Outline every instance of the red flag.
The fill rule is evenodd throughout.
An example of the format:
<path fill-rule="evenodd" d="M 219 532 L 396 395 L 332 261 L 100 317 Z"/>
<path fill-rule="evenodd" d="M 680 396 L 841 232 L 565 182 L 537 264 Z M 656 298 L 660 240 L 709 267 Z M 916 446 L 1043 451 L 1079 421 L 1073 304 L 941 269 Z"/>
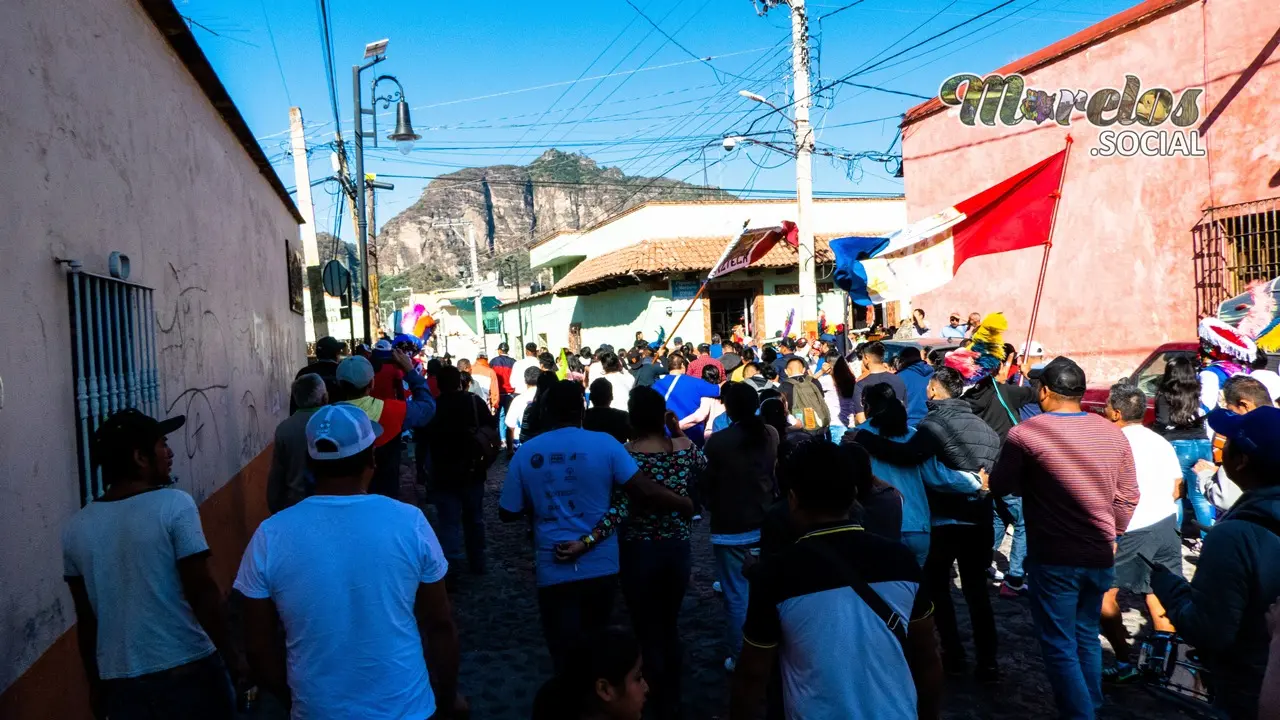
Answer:
<path fill-rule="evenodd" d="M 1009 178 L 959 203 L 954 207 L 966 218 L 952 228 L 954 251 L 954 271 L 958 269 L 964 261 L 972 257 L 1043 245 L 1049 242 L 1053 209 L 1058 198 L 1067 151 L 1063 150 Z"/>

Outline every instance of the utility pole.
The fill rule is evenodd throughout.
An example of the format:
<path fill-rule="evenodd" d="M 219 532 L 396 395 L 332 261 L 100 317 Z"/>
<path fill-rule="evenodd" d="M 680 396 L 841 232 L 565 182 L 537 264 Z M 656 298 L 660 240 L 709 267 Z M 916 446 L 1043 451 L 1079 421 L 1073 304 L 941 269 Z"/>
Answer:
<path fill-rule="evenodd" d="M 798 312 L 802 334 L 817 330 L 818 304 L 815 270 L 815 241 L 813 229 L 812 188 L 812 152 L 814 144 L 809 118 L 811 85 L 809 75 L 808 21 L 805 0 L 788 0 L 791 8 L 793 53 L 793 97 L 795 111 L 796 180 L 800 302 Z"/>
<path fill-rule="evenodd" d="M 370 287 L 369 294 L 372 310 L 370 314 L 374 319 L 374 326 L 381 328 L 379 296 L 377 281 L 377 273 L 378 261 L 376 241 L 375 194 L 375 189 L 366 177 L 366 204 L 368 217 L 366 247 L 372 263 L 366 274 L 367 281 Z"/>
<path fill-rule="evenodd" d="M 373 307 L 378 309 L 374 315 L 377 327 L 382 328 L 381 318 L 377 314 L 381 306 L 378 285 L 378 249 L 376 241 L 376 219 L 375 215 L 376 205 L 375 190 L 394 190 L 394 184 L 378 181 L 374 175 L 368 175 L 366 179 L 366 187 L 368 214 L 367 243 L 372 260 L 371 272 L 366 275 L 370 288 L 370 296 Z"/>
<path fill-rule="evenodd" d="M 300 107 L 290 107 L 291 148 L 294 163 L 297 206 L 304 219 L 300 232 L 304 258 L 303 299 L 305 329 L 304 338 L 309 336 L 312 342 L 329 334 L 326 297 L 322 285 L 307 153 L 304 125 Z"/>
<path fill-rule="evenodd" d="M 467 232 L 470 249 L 470 260 L 473 288 L 475 292 L 475 308 L 477 331 L 481 341 L 481 346 L 487 357 L 487 336 L 484 328 L 482 303 L 483 297 L 483 292 L 479 275 L 477 249 L 473 222 L 467 221 Z"/>
<path fill-rule="evenodd" d="M 524 316 L 521 295 L 521 284 L 519 262 L 519 258 L 513 255 L 511 258 L 513 265 L 515 277 L 515 283 L 517 299 L 517 311 L 519 335 L 519 345 L 523 346 L 525 342 L 525 331 Z"/>
<path fill-rule="evenodd" d="M 480 338 L 481 346 L 486 355 L 488 354 L 487 347 L 487 338 L 484 330 L 482 300 L 483 292 L 479 275 L 476 240 L 472 221 L 465 219 L 455 219 L 431 224 L 431 227 L 466 227 L 469 247 L 472 286 L 474 291 L 475 315 L 477 334 Z"/>
<path fill-rule="evenodd" d="M 335 153 L 337 160 L 337 177 L 342 190 L 348 199 L 354 229 L 358 241 L 360 237 L 360 225 L 357 209 L 355 187 L 352 181 L 343 139 L 340 130 L 335 130 Z M 347 292 L 347 302 L 349 307 L 350 343 L 350 348 L 353 353 L 357 342 L 357 336 L 354 329 L 355 303 L 354 292 Z M 349 267 L 352 287 L 357 281 L 364 285 L 362 265 L 360 277 L 355 273 L 353 268 Z M 339 239 L 338 247 L 345 252 L 345 247 Z M 362 323 L 364 318 L 362 314 Z"/>

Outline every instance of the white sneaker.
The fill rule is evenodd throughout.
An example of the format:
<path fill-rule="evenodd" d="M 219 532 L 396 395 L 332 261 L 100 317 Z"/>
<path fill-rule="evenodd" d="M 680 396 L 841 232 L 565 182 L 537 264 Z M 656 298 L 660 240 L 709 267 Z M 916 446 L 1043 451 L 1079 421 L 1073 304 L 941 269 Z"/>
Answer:
<path fill-rule="evenodd" d="M 734 672 L 736 668 L 736 664 L 735 660 L 731 657 L 726 657 L 724 664 L 725 669 L 729 672 Z"/>
<path fill-rule="evenodd" d="M 987 575 L 993 582 L 998 583 L 1002 582 L 1006 576 L 995 566 L 993 565 L 987 568 Z"/>
<path fill-rule="evenodd" d="M 713 592 L 718 593 L 723 593 L 723 590 L 720 581 L 714 581 L 712 587 Z"/>

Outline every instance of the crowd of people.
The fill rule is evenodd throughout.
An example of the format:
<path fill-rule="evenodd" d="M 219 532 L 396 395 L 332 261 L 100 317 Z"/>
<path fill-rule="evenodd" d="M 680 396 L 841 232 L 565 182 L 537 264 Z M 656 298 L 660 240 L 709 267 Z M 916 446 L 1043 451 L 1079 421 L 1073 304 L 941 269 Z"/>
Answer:
<path fill-rule="evenodd" d="M 529 526 L 539 620 L 554 672 L 532 705 L 539 720 L 683 718 L 680 611 L 691 577 L 695 523 L 706 522 L 722 614 L 730 718 L 938 718 L 948 677 L 995 685 L 1004 678 L 994 600 L 1028 604 L 1057 711 L 1062 718 L 1092 718 L 1103 703 L 1103 685 L 1148 679 L 1184 643 L 1199 653 L 1217 710 L 1232 718 L 1280 717 L 1280 642 L 1271 642 L 1280 612 L 1266 613 L 1280 594 L 1280 417 L 1253 343 L 1202 325 L 1202 357 L 1170 359 L 1152 397 L 1129 381 L 1112 385 L 1103 414 L 1082 410 L 1087 377 L 1076 361 L 1003 343 L 1004 316 L 955 313 L 938 335 L 961 347 L 932 358 L 909 346 L 890 361 L 882 341 L 840 329 L 817 337 L 686 344 L 680 338 L 552 352 L 531 342 L 517 359 L 503 343 L 492 357 L 434 357 L 411 339 L 386 338 L 343 359 L 343 343 L 324 337 L 292 385 L 291 415 L 277 427 L 266 497 L 270 511 L 241 557 L 234 588 L 242 596 L 243 644 L 229 634 L 194 500 L 170 485 L 167 436 L 183 423 L 122 410 L 96 430 L 93 449 L 108 490 L 71 520 L 64 537 L 66 572 L 79 621 L 81 653 L 99 716 L 229 718 L 236 690 L 254 685 L 292 705 L 295 718 L 451 718 L 469 711 L 458 685 L 459 645 L 449 595 L 466 574 L 487 573 L 485 482 L 506 451 L 497 518 Z M 1120 618 L 1120 591 L 1140 596 L 1151 621 L 1137 645 Z M 400 488 L 409 457 L 435 511 L 434 524 Z M 955 574 L 971 621 L 972 664 L 958 625 L 951 591 Z M 899 339 L 931 333 L 921 310 L 894 331 Z M 630 628 L 614 627 L 616 598 L 624 601 Z M 1198 556 L 1193 580 L 1183 579 L 1183 552 Z"/>

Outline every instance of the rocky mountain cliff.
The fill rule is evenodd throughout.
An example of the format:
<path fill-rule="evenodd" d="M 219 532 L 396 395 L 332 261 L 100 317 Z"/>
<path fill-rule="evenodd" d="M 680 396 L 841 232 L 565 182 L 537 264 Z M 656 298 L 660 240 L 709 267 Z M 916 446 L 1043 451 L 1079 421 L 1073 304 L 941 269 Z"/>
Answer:
<path fill-rule="evenodd" d="M 396 276 L 395 281 L 412 283 L 417 290 L 452 285 L 470 276 L 470 260 L 466 225 L 438 227 L 451 221 L 468 220 L 475 231 L 482 275 L 495 264 L 492 259 L 507 256 L 554 230 L 579 230 L 648 200 L 663 199 L 733 198 L 725 192 L 668 179 L 626 176 L 617 168 L 601 168 L 589 157 L 551 149 L 526 166 L 504 165 L 464 169 L 432 180 L 414 204 L 384 224 L 378 234 L 377 266 L 382 276 Z M 521 264 L 527 267 L 527 255 Z"/>

